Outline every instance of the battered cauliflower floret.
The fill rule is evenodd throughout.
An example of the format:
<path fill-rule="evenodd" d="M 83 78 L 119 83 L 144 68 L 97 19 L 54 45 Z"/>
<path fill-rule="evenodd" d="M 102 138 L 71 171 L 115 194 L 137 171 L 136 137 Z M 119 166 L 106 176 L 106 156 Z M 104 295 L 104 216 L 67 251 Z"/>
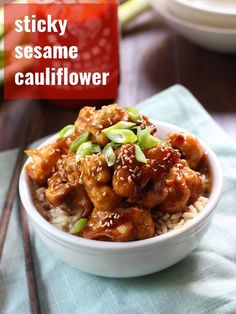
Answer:
<path fill-rule="evenodd" d="M 109 241 L 120 242 L 138 240 L 144 239 L 152 237 L 155 233 L 155 229 L 153 220 L 151 216 L 150 210 L 141 209 L 135 206 L 130 206 L 132 207 L 124 208 L 120 207 L 115 210 L 111 212 L 101 211 L 94 209 L 86 227 L 82 231 L 79 235 L 85 238 L 92 239 Z"/>
<path fill-rule="evenodd" d="M 116 163 L 114 167 L 114 173 L 112 181 L 114 192 L 115 190 L 116 194 L 122 197 L 127 197 L 127 198 L 131 197 L 136 194 L 138 178 L 140 178 L 141 172 L 140 174 L 141 164 L 135 159 L 135 149 L 133 144 L 127 144 L 116 150 Z"/>
<path fill-rule="evenodd" d="M 57 172 L 53 174 L 51 178 L 48 181 L 48 187 L 45 191 L 45 194 L 47 201 L 56 207 L 64 203 L 66 199 L 67 196 L 71 193 L 73 189 L 73 185 L 68 183 L 67 180 L 63 180 L 63 179 L 60 172 L 58 170 Z"/>
<path fill-rule="evenodd" d="M 201 194 L 204 193 L 205 185 L 205 177 L 203 176 L 198 172 L 191 169 L 188 164 L 186 160 L 181 160 L 180 167 L 181 170 L 185 178 L 186 184 L 188 187 L 190 191 L 190 197 L 188 201 L 188 205 L 191 204 L 195 203 Z"/>
<path fill-rule="evenodd" d="M 75 161 L 75 155 L 65 155 L 58 161 L 57 165 L 58 171 L 52 175 L 48 182 L 48 186 L 45 192 L 45 197 L 49 203 L 56 207 L 63 204 L 64 209 L 70 213 L 77 214 L 79 210 L 83 216 L 87 216 L 91 212 L 93 205 L 80 179 L 81 173 L 77 163 Z"/>
<path fill-rule="evenodd" d="M 57 167 L 61 177 L 64 182 L 68 182 L 73 185 L 77 185 L 79 182 L 80 184 L 82 183 L 81 178 L 81 170 L 78 163 L 76 161 L 75 154 L 67 154 L 69 155 L 64 155 L 58 160 Z"/>
<path fill-rule="evenodd" d="M 189 168 L 188 164 L 185 160 L 181 160 L 176 166 L 171 169 L 170 174 L 166 180 L 165 184 L 168 192 L 166 197 L 160 206 L 162 210 L 171 213 L 175 213 L 185 211 L 188 205 L 194 203 L 198 198 L 203 191 L 204 184 L 202 181 L 201 175 L 197 172 Z"/>
<path fill-rule="evenodd" d="M 31 162 L 27 164 L 26 169 L 27 173 L 32 180 L 34 182 L 42 185 L 46 184 L 47 180 L 56 170 L 56 166 L 57 162 L 67 148 L 65 146 L 65 142 L 59 140 L 52 144 L 49 144 L 39 149 L 33 150 L 26 150 L 26 154 L 32 158 Z"/>
<path fill-rule="evenodd" d="M 169 174 L 170 169 L 179 161 L 179 154 L 169 146 L 162 144 L 156 146 L 150 149 L 146 149 L 144 152 L 148 162 L 146 164 L 138 162 L 135 157 L 135 148 L 133 144 L 126 144 L 116 151 L 117 160 L 113 177 L 113 186 L 115 193 L 123 197 L 127 197 L 131 203 L 136 203 L 146 208 L 152 208 L 161 203 L 166 196 L 167 192 L 164 182 L 165 177 Z"/>
<path fill-rule="evenodd" d="M 172 147 L 177 149 L 181 152 L 182 156 L 186 159 L 190 167 L 190 168 L 195 169 L 197 168 L 204 155 L 204 152 L 199 142 L 196 137 L 192 136 L 191 134 L 185 133 L 171 133 L 167 135 L 167 140 L 172 146 Z"/>
<path fill-rule="evenodd" d="M 167 195 L 167 190 L 165 186 L 165 179 L 168 175 L 171 169 L 179 160 L 179 154 L 174 149 L 169 146 L 165 144 L 161 144 L 146 150 L 144 152 L 147 159 L 147 164 L 142 165 L 141 174 L 141 184 L 142 192 L 140 193 L 140 197 L 138 197 L 138 204 L 144 207 L 148 208 L 152 208 L 160 204 L 164 200 Z"/>
<path fill-rule="evenodd" d="M 161 210 L 166 212 L 171 213 L 181 212 L 185 210 L 190 196 L 190 191 L 187 185 L 183 174 L 181 170 L 177 167 L 172 169 L 170 174 L 166 182 L 167 195 L 166 197 L 160 205 Z"/>
<path fill-rule="evenodd" d="M 81 134 L 87 131 L 92 134 L 92 141 L 104 147 L 109 141 L 107 137 L 101 132 L 103 129 L 115 124 L 121 121 L 128 121 L 129 119 L 127 112 L 121 108 L 116 104 L 107 106 L 103 106 L 99 111 L 94 107 L 86 107 L 82 108 L 77 119 L 75 123 L 77 133 Z"/>
<path fill-rule="evenodd" d="M 81 159 L 80 164 L 82 174 L 81 178 L 88 194 L 95 207 L 99 210 L 109 211 L 114 209 L 118 206 L 120 202 L 120 198 L 113 190 L 110 183 L 111 179 L 111 174 L 104 155 L 100 153 L 99 154 L 87 156 L 83 159 Z"/>

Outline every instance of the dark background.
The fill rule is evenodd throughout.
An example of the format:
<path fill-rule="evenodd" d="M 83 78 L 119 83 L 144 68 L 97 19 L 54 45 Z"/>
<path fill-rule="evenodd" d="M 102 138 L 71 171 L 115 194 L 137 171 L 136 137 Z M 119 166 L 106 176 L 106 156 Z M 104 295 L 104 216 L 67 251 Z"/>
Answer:
<path fill-rule="evenodd" d="M 208 51 L 196 46 L 179 36 L 173 31 L 168 29 L 153 12 L 147 12 L 134 23 L 129 30 L 122 34 L 120 46 L 121 78 L 118 103 L 125 106 L 133 106 L 139 102 L 177 83 L 181 84 L 187 87 L 227 132 L 236 139 L 236 55 L 228 55 Z M 2 97 L 3 92 L 1 89 L 0 112 L 0 150 L 18 147 L 25 135 L 30 135 L 29 142 L 59 130 L 65 125 L 73 122 L 77 116 L 78 110 L 69 108 L 63 109 L 44 102 L 34 101 L 17 101 L 5 102 Z M 30 129 L 26 129 L 27 119 L 30 115 Z"/>

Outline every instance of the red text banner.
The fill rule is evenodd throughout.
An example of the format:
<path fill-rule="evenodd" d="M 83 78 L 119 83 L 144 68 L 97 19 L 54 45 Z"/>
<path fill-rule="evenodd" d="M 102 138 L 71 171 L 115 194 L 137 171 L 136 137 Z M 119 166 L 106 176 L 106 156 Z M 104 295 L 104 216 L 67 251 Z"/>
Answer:
<path fill-rule="evenodd" d="M 4 94 L 6 99 L 27 98 L 54 99 L 115 99 L 117 95 L 119 76 L 118 33 L 117 8 L 116 0 L 108 3 L 102 1 L 95 3 L 58 4 L 8 4 L 4 6 L 4 19 L 8 29 L 4 42 Z"/>

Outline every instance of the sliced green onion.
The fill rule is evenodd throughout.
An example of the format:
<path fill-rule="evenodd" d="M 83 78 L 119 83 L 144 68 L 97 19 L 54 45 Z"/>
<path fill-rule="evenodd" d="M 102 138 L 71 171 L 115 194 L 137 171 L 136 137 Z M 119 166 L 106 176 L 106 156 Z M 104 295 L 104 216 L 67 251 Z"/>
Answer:
<path fill-rule="evenodd" d="M 94 153 L 98 153 L 102 151 L 100 145 L 94 144 L 92 144 L 92 149 L 91 153 L 96 154 Z"/>
<path fill-rule="evenodd" d="M 131 120 L 131 121 L 136 122 L 140 120 L 142 120 L 142 116 L 141 115 L 137 109 L 133 107 L 126 107 L 125 110 L 127 111 L 128 115 Z"/>
<path fill-rule="evenodd" d="M 104 146 L 103 153 L 106 159 L 108 166 L 109 167 L 113 166 L 115 164 L 116 158 L 114 151 L 112 147 L 112 143 L 108 143 L 105 147 Z"/>
<path fill-rule="evenodd" d="M 58 135 L 58 138 L 61 139 L 73 134 L 75 131 L 75 126 L 73 125 L 68 125 L 66 126 L 62 129 L 61 130 Z"/>
<path fill-rule="evenodd" d="M 69 151 L 69 153 L 71 153 L 78 149 L 81 144 L 87 141 L 89 136 L 89 132 L 86 132 L 84 133 L 75 139 L 70 146 Z"/>
<path fill-rule="evenodd" d="M 135 126 L 131 128 L 132 130 L 136 131 L 137 136 L 141 131 L 142 130 L 141 126 Z"/>
<path fill-rule="evenodd" d="M 75 234 L 80 232 L 86 225 L 88 221 L 88 219 L 86 218 L 80 218 L 74 225 L 71 229 L 70 232 L 71 234 Z"/>
<path fill-rule="evenodd" d="M 112 130 L 117 129 L 130 129 L 130 128 L 135 126 L 135 123 L 131 122 L 123 121 L 121 121 L 117 123 L 116 124 L 111 126 L 107 128 L 102 130 L 102 133 L 106 135 Z"/>
<path fill-rule="evenodd" d="M 4 52 L 5 51 L 1 50 L 1 45 L 0 48 L 0 69 L 4 68 Z M 1 24 L 0 26 L 1 28 Z M 1 44 L 1 40 L 0 42 Z"/>
<path fill-rule="evenodd" d="M 87 141 L 89 142 L 82 143 L 77 150 L 76 155 L 76 161 L 77 163 L 80 159 L 85 157 L 86 156 L 91 154 L 92 152 L 92 143 L 91 141 Z"/>
<path fill-rule="evenodd" d="M 3 60 L 0 56 L 0 69 L 1 71 L 4 67 L 4 58 Z"/>
<path fill-rule="evenodd" d="M 148 127 L 144 129 L 138 134 L 138 141 L 139 145 L 142 150 L 148 148 L 150 148 L 160 143 L 159 139 L 155 137 L 150 134 L 151 130 L 151 127 Z"/>
<path fill-rule="evenodd" d="M 147 163 L 147 160 L 144 154 L 139 146 L 135 144 L 135 154 L 136 160 L 142 163 Z"/>
<path fill-rule="evenodd" d="M 108 133 L 106 135 L 110 140 L 116 143 L 123 144 L 129 143 L 133 143 L 137 141 L 137 137 L 131 130 L 121 129 L 115 129 L 113 130 L 112 130 Z"/>

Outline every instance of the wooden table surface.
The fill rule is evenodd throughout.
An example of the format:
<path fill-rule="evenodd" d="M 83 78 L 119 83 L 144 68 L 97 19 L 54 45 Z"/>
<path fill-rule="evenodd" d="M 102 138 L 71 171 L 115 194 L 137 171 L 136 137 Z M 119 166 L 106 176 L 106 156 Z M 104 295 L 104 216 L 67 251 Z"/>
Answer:
<path fill-rule="evenodd" d="M 236 139 L 236 55 L 226 55 L 208 51 L 198 47 L 179 36 L 163 24 L 153 12 L 147 12 L 135 22 L 129 30 L 122 34 L 120 49 L 121 67 L 121 80 L 118 104 L 133 106 L 139 102 L 177 83 L 184 85 L 192 92 L 219 123 L 232 137 Z M 31 141 L 59 130 L 65 125 L 72 122 L 76 118 L 77 110 L 68 108 L 62 109 L 49 105 L 45 102 L 31 101 L 20 101 L 4 102 L 2 97 L 0 103 L 0 151 L 18 147 L 24 133 L 25 119 L 27 112 L 31 111 L 34 123 L 31 124 Z"/>

